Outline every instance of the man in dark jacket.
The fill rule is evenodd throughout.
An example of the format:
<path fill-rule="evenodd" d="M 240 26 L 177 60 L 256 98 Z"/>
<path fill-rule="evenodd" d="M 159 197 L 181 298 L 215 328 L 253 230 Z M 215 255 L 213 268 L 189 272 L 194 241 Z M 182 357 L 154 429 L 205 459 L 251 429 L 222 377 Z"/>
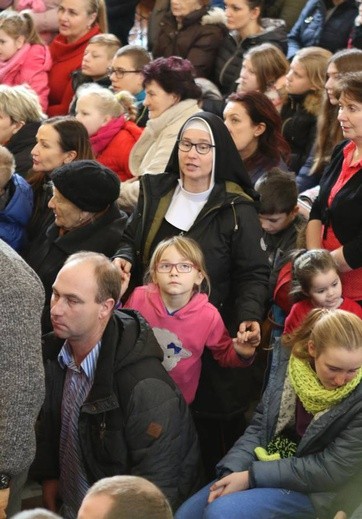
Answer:
<path fill-rule="evenodd" d="M 53 286 L 51 313 L 54 334 L 45 336 L 46 398 L 41 417 L 36 460 L 33 466 L 33 476 L 42 481 L 44 504 L 55 512 L 59 506 L 58 499 L 62 502 L 61 513 L 68 519 L 75 518 L 84 495 L 94 482 L 104 477 L 120 474 L 131 474 L 145 477 L 157 485 L 166 495 L 173 507 L 177 507 L 197 487 L 199 453 L 196 433 L 186 404 L 176 386 L 162 366 L 162 352 L 146 322 L 135 312 L 113 312 L 120 295 L 119 272 L 104 255 L 88 252 L 83 252 L 71 256 L 60 271 Z"/>

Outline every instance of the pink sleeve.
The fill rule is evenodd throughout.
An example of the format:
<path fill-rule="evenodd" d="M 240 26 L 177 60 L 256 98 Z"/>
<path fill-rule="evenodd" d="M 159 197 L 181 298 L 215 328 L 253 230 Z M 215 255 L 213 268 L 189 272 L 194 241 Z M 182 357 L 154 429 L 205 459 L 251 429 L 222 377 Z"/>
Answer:
<path fill-rule="evenodd" d="M 300 312 L 300 308 L 298 304 L 299 303 L 297 303 L 293 305 L 291 310 L 289 314 L 286 318 L 283 333 L 289 333 L 293 332 L 296 328 L 300 326 L 303 316 Z"/>
<path fill-rule="evenodd" d="M 21 83 L 27 83 L 37 94 L 44 112 L 46 112 L 48 105 L 49 88 L 48 79 L 48 75 L 51 65 L 51 59 L 50 52 L 47 46 L 39 45 L 33 45 L 30 52 L 27 60 L 21 70 Z"/>
<path fill-rule="evenodd" d="M 217 309 L 215 307 L 215 312 L 211 323 L 210 324 L 210 332 L 205 346 L 210 349 L 215 360 L 223 367 L 247 367 L 253 363 L 255 356 L 254 356 L 249 359 L 242 359 L 236 352 L 233 346 L 232 338 L 231 338 Z"/>

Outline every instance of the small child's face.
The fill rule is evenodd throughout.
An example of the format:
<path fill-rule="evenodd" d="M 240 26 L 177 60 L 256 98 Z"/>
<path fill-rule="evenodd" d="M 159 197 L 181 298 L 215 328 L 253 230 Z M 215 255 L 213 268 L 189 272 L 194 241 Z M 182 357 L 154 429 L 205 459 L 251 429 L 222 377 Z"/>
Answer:
<path fill-rule="evenodd" d="M 90 94 L 88 95 L 86 94 L 79 98 L 76 104 L 76 119 L 82 123 L 86 128 L 89 136 L 93 135 L 104 125 L 110 120 L 110 117 L 105 116 L 97 107 L 96 103 L 94 101 L 94 97 Z"/>
<path fill-rule="evenodd" d="M 289 213 L 262 214 L 259 214 L 260 223 L 264 231 L 269 234 L 276 234 L 287 228 L 294 220 L 298 211 L 294 209 L 294 210 Z"/>
<path fill-rule="evenodd" d="M 180 254 L 175 246 L 170 246 L 165 250 L 160 259 L 157 265 L 173 264 L 170 272 L 159 272 L 156 265 L 156 270 L 153 281 L 158 285 L 161 293 L 170 296 L 176 296 L 185 298 L 184 305 L 188 302 L 192 296 L 195 285 L 198 286 L 203 282 L 203 274 L 196 268 L 193 265 L 190 272 L 178 272 L 175 264 L 185 264 L 192 265 L 191 261 Z"/>
<path fill-rule="evenodd" d="M 15 39 L 10 36 L 2 29 L 0 29 L 0 61 L 7 61 L 14 56 L 17 51 L 23 46 L 24 42 L 24 37 L 19 37 Z"/>
<path fill-rule="evenodd" d="M 342 286 L 340 278 L 336 270 L 332 269 L 324 272 L 320 272 L 313 277 L 310 289 L 307 295 L 309 296 L 313 306 L 321 308 L 332 309 L 336 309 L 342 304 Z"/>
<path fill-rule="evenodd" d="M 81 68 L 82 73 L 89 76 L 93 79 L 96 80 L 103 77 L 107 75 L 107 68 L 111 65 L 112 59 L 108 55 L 108 51 L 107 47 L 102 45 L 96 44 L 88 44 L 84 52 L 82 61 Z"/>

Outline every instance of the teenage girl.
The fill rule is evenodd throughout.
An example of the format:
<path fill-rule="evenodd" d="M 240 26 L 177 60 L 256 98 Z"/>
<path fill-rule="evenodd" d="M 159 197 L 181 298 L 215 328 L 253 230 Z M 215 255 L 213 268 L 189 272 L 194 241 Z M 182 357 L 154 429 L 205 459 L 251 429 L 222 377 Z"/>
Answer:
<path fill-rule="evenodd" d="M 322 249 L 311 249 L 297 256 L 293 265 L 293 283 L 291 293 L 298 301 L 292 307 L 290 312 L 285 321 L 284 333 L 290 333 L 300 326 L 309 312 L 314 308 L 337 309 L 337 308 L 345 310 L 355 314 L 362 319 L 362 309 L 360 305 L 353 300 L 342 297 L 342 286 L 337 267 L 335 262 L 329 251 Z"/>
<path fill-rule="evenodd" d="M 201 356 L 205 347 L 210 348 L 215 359 L 224 367 L 245 367 L 252 364 L 255 348 L 243 343 L 248 339 L 246 331 L 233 341 L 229 335 L 218 311 L 208 300 L 208 296 L 201 291 L 209 289 L 209 281 L 205 268 L 203 255 L 197 243 L 190 238 L 175 236 L 158 244 L 151 258 L 149 270 L 150 283 L 135 289 L 125 306 L 139 311 L 149 323 L 164 352 L 163 365 L 178 385 L 188 404 L 194 399 L 200 376 L 201 366 Z"/>
<path fill-rule="evenodd" d="M 49 50 L 47 46 L 43 44 L 34 26 L 34 23 L 29 13 L 25 11 L 20 12 L 4 10 L 0 14 L 0 83 L 12 86 L 26 83 L 37 93 L 43 110 L 46 111 L 48 104 L 48 96 L 49 92 L 48 81 L 48 73 L 51 67 L 52 62 Z"/>
<path fill-rule="evenodd" d="M 272 44 L 268 43 L 263 43 L 252 48 L 245 53 L 239 78 L 237 82 L 238 83 L 237 92 L 242 93 L 257 91 L 264 93 L 272 102 L 279 112 L 284 102 L 286 101 L 287 95 L 285 87 L 286 81 L 286 75 L 289 69 L 289 64 L 281 49 Z"/>
<path fill-rule="evenodd" d="M 133 177 L 128 165 L 130 152 L 134 145 L 141 135 L 142 129 L 136 125 L 137 109 L 132 95 L 126 91 L 119 92 L 115 95 L 109 90 L 95 83 L 90 83 L 77 88 L 76 118 L 86 127 L 89 136 L 93 152 L 97 161 L 111 169 L 124 181 Z"/>
<path fill-rule="evenodd" d="M 309 156 L 315 139 L 317 119 L 320 112 L 324 93 L 324 86 L 328 61 L 332 54 L 328 50 L 318 47 L 308 47 L 297 52 L 291 63 L 290 68 L 286 76 L 286 88 L 288 95 L 288 102 L 282 107 L 281 114 L 283 122 L 283 134 L 290 146 L 292 153 L 290 167 L 297 175 Z"/>

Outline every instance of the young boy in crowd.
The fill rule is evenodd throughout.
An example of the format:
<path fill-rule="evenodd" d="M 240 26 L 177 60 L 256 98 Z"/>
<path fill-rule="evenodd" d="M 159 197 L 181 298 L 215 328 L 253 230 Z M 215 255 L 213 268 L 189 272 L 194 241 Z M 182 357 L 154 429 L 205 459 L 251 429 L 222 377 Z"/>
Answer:
<path fill-rule="evenodd" d="M 95 82 L 104 87 L 110 87 L 111 83 L 109 75 L 109 69 L 116 51 L 120 48 L 121 44 L 118 38 L 112 34 L 108 33 L 104 33 L 92 37 L 85 49 L 82 61 L 81 68 L 73 72 L 72 77 L 72 85 L 75 95 L 70 106 L 69 112 L 74 115 L 75 114 L 76 94 L 78 87 L 85 83 L 90 83 Z"/>
<path fill-rule="evenodd" d="M 0 145 L 0 238 L 17 251 L 20 251 L 24 243 L 26 235 L 26 227 L 32 214 L 33 204 L 33 193 L 30 185 L 19 175 L 15 173 L 15 161 L 11 152 L 4 147 Z"/>
<path fill-rule="evenodd" d="M 110 72 L 111 87 L 115 93 L 126 90 L 134 96 L 138 110 L 137 126 L 144 127 L 148 119 L 147 109 L 143 104 L 145 97 L 145 92 L 143 86 L 143 76 L 142 71 L 143 67 L 151 61 L 151 57 L 148 51 L 140 45 L 126 45 L 117 51 L 113 58 Z"/>
<path fill-rule="evenodd" d="M 259 217 L 261 225 L 263 229 L 263 238 L 265 247 L 271 267 L 270 285 L 270 292 L 272 296 L 280 269 L 287 260 L 287 253 L 291 250 L 299 247 L 299 239 L 306 224 L 304 218 L 300 215 L 297 201 L 298 197 L 298 192 L 294 174 L 282 171 L 278 168 L 273 168 L 262 176 L 256 183 L 255 188 L 260 195 Z"/>

